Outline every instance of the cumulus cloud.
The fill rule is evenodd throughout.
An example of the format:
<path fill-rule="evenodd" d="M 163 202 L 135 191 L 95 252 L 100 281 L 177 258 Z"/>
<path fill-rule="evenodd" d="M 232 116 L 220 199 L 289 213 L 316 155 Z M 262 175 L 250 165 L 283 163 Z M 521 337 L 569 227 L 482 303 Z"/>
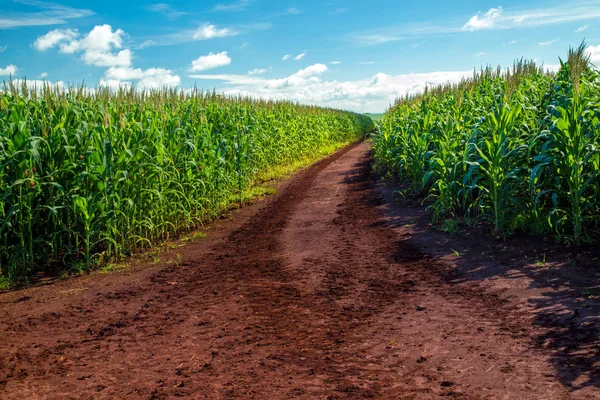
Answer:
<path fill-rule="evenodd" d="M 285 78 L 277 79 L 267 79 L 249 75 L 190 75 L 190 78 L 199 79 L 211 79 L 227 81 L 228 83 L 246 85 L 251 84 L 251 85 L 255 84 L 259 85 L 263 83 L 268 87 L 273 89 L 282 88 L 298 87 L 310 82 L 319 82 L 318 74 L 319 75 L 329 70 L 325 64 L 314 64 L 291 75 Z"/>
<path fill-rule="evenodd" d="M 207 70 L 212 69 L 223 66 L 230 65 L 232 60 L 228 55 L 226 51 L 215 54 L 211 53 L 205 56 L 201 56 L 197 59 L 193 61 L 191 66 L 190 71 L 194 72 L 198 72 Z"/>
<path fill-rule="evenodd" d="M 132 83 L 128 81 L 122 81 L 114 79 L 101 79 L 98 85 L 102 88 L 107 88 L 111 90 L 116 92 L 120 89 L 129 89 L 132 85 Z"/>
<path fill-rule="evenodd" d="M 313 65 L 308 67 L 304 69 L 299 70 L 294 76 L 305 78 L 321 74 L 322 73 L 328 71 L 328 67 L 326 65 L 322 64 L 315 64 Z"/>
<path fill-rule="evenodd" d="M 164 73 L 155 73 L 149 74 L 147 69 L 144 75 L 137 83 L 136 86 L 139 89 L 154 89 L 166 87 L 175 87 L 180 85 L 180 77 L 176 75 L 172 75 L 172 71 L 168 70 L 164 70 Z"/>
<path fill-rule="evenodd" d="M 127 48 L 123 49 L 123 40 L 126 35 L 124 31 L 120 29 L 113 30 L 111 25 L 96 25 L 91 31 L 84 35 L 75 30 L 67 29 L 63 30 L 57 29 L 37 38 L 33 46 L 40 51 L 44 51 L 57 47 L 60 53 L 69 54 L 81 53 L 81 60 L 88 65 L 108 68 L 100 82 L 100 85 L 114 89 L 121 87 L 129 87 L 133 85 L 140 89 L 149 89 L 178 86 L 181 81 L 180 77 L 174 74 L 172 70 L 161 68 L 140 69 L 132 67 L 133 52 Z M 39 78 L 46 78 L 43 73 Z"/>
<path fill-rule="evenodd" d="M 224 86 L 220 89 L 227 94 L 234 95 L 244 95 L 256 97 L 278 99 L 286 99 L 306 104 L 315 104 L 363 112 L 381 112 L 398 98 L 407 94 L 422 92 L 427 85 L 435 85 L 448 82 L 457 82 L 466 77 L 472 76 L 472 71 L 463 71 L 402 74 L 396 76 L 379 73 L 370 78 L 353 81 L 324 80 L 322 75 L 328 71 L 327 65 L 315 64 L 285 78 L 269 79 L 256 76 L 240 75 L 190 75 L 192 79 L 222 82 Z"/>
<path fill-rule="evenodd" d="M 553 72 L 555 73 L 559 71 L 561 67 L 561 65 L 559 64 L 544 64 L 543 67 L 546 71 Z"/>
<path fill-rule="evenodd" d="M 179 76 L 173 74 L 173 71 L 161 68 L 152 68 L 144 70 L 139 68 L 121 67 L 110 67 L 105 73 L 103 78 L 100 82 L 101 86 L 107 87 L 114 89 L 121 87 L 128 87 L 132 85 L 135 80 L 137 89 L 154 89 L 166 87 L 174 87 L 179 85 L 181 81 Z"/>
<path fill-rule="evenodd" d="M 497 8 L 492 8 L 485 13 L 479 12 L 470 19 L 462 28 L 464 30 L 468 30 L 472 31 L 484 29 L 488 29 L 493 28 L 496 22 L 501 16 L 503 11 L 501 6 Z"/>
<path fill-rule="evenodd" d="M 120 29 L 114 31 L 110 25 L 96 25 L 87 35 L 81 37 L 78 31 L 69 29 L 62 30 L 60 29 L 53 30 L 42 36 L 38 37 L 33 46 L 40 51 L 45 51 L 54 47 L 58 47 L 60 52 L 65 54 L 82 53 L 81 57 L 85 64 L 104 67 L 119 66 L 131 66 L 132 55 L 131 51 L 127 49 L 114 53 L 114 50 L 122 48 L 125 32 Z"/>
<path fill-rule="evenodd" d="M 0 68 L 0 76 L 9 76 L 16 75 L 18 70 L 18 69 L 15 65 L 11 64 L 4 68 Z"/>
<path fill-rule="evenodd" d="M 596 45 L 598 46 L 590 46 L 588 47 L 586 52 L 590 57 L 590 61 L 594 63 L 600 63 L 600 45 Z"/>
<path fill-rule="evenodd" d="M 82 58 L 87 64 L 92 65 L 104 67 L 119 66 L 131 66 L 132 53 L 129 49 L 125 49 L 116 54 L 107 53 L 99 51 L 87 51 L 83 54 Z"/>
<path fill-rule="evenodd" d="M 193 39 L 198 40 L 207 40 L 215 38 L 234 36 L 238 34 L 234 29 L 228 28 L 218 28 L 212 24 L 204 24 L 195 31 L 193 35 Z"/>
<path fill-rule="evenodd" d="M 35 91 L 41 93 L 44 88 L 47 87 L 53 88 L 64 89 L 68 86 L 62 81 L 51 82 L 46 80 L 33 79 L 35 80 L 27 79 L 28 80 L 20 79 L 13 79 L 12 82 L 16 87 L 20 87 L 25 83 L 30 91 Z M 0 94 L 5 89 L 4 85 L 0 84 Z"/>
<path fill-rule="evenodd" d="M 37 78 L 42 79 L 44 79 L 48 77 L 48 73 L 47 72 L 43 72 L 39 74 Z"/>
<path fill-rule="evenodd" d="M 120 29 L 116 29 L 113 33 L 112 26 L 105 24 L 96 26 L 81 40 L 72 42 L 71 45 L 74 51 L 84 51 L 93 50 L 101 52 L 108 52 L 114 48 L 122 48 L 122 38 L 126 33 Z"/>
<path fill-rule="evenodd" d="M 76 30 L 66 29 L 57 29 L 51 31 L 44 35 L 37 38 L 37 39 L 34 43 L 35 48 L 40 51 L 44 51 L 49 49 L 61 43 L 65 44 L 66 43 L 73 41 L 80 35 Z"/>

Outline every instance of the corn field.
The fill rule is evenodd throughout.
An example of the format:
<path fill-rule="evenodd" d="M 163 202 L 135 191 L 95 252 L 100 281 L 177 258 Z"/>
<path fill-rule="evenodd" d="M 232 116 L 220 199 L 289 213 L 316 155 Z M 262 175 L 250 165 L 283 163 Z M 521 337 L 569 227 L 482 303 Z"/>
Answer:
<path fill-rule="evenodd" d="M 518 231 L 540 235 L 554 235 L 560 240 L 575 243 L 596 241 L 600 238 L 600 164 L 600 73 L 591 65 L 583 44 L 571 50 L 557 73 L 548 73 L 531 61 L 519 60 L 508 70 L 486 68 L 458 84 L 429 88 L 424 94 L 401 99 L 387 111 L 373 143 L 377 169 L 406 183 L 406 194 L 422 198 L 432 212 L 434 222 L 442 224 L 451 221 L 487 227 L 497 235 L 506 236 Z"/>
<path fill-rule="evenodd" d="M 94 90 L 82 88 L 59 89 L 48 86 L 32 89 L 24 82 L 19 85 L 9 81 L 0 92 L 0 191 L 3 205 L 0 209 L 0 279 L 25 279 L 40 270 L 77 264 L 84 268 L 128 255 L 196 227 L 218 216 L 266 171 L 326 152 L 357 139 L 375 127 L 368 117 L 348 112 L 298 105 L 287 102 L 256 101 L 246 98 L 229 98 L 214 93 L 184 92 L 168 90 L 150 92 Z"/>

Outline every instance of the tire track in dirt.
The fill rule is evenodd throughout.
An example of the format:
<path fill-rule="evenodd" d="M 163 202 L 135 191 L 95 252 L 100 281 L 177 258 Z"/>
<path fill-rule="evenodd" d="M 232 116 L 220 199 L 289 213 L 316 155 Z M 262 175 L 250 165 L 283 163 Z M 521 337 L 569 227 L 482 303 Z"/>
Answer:
<path fill-rule="evenodd" d="M 475 284 L 457 284 L 455 270 L 421 252 L 407 237 L 397 237 L 378 208 L 381 202 L 369 172 L 369 147 L 365 143 L 345 149 L 299 174 L 248 221 L 208 248 L 196 244 L 187 247 L 167 265 L 126 285 L 111 284 L 110 279 L 72 300 L 54 301 L 52 287 L 25 295 L 0 295 L 0 300 L 26 300 L 0 306 L 0 331 L 5 339 L 0 348 L 0 388 L 3 398 L 133 398 L 159 399 L 174 397 L 207 398 L 281 399 L 438 398 L 576 398 L 557 381 L 546 354 L 531 343 L 538 331 L 498 293 L 490 293 Z M 77 279 L 62 289 L 77 290 Z"/>

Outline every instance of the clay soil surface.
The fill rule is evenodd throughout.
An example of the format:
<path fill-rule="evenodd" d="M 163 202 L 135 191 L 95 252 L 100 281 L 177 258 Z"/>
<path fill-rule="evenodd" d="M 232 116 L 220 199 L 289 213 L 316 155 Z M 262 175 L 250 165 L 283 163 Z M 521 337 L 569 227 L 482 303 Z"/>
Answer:
<path fill-rule="evenodd" d="M 282 184 L 278 194 L 233 214 L 232 218 L 209 226 L 207 238 L 185 244 L 177 242 L 157 258 L 117 273 L 91 275 L 0 295 L 0 399 L 162 399 L 175 397 L 205 399 L 350 399 L 373 398 L 400 399 L 600 399 L 600 341 L 598 337 L 598 276 L 587 270 L 573 275 L 586 278 L 576 282 L 563 273 L 568 268 L 541 257 L 540 244 L 506 243 L 490 238 L 462 235 L 452 238 L 428 228 L 424 208 L 395 202 L 392 189 L 374 180 L 370 172 L 370 145 L 364 143 L 346 148 Z"/>

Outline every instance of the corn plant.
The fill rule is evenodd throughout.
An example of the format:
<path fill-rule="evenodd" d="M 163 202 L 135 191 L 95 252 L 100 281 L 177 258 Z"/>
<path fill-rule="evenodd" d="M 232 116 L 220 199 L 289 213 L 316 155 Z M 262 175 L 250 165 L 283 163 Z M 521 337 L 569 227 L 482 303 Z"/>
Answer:
<path fill-rule="evenodd" d="M 148 92 L 122 89 L 116 92 L 104 89 L 32 87 L 25 81 L 18 83 L 9 80 L 0 92 L 0 194 L 4 205 L 0 207 L 0 278 L 26 279 L 34 272 L 78 264 L 88 268 L 111 259 L 123 257 L 195 228 L 220 215 L 234 202 L 242 201 L 243 193 L 266 171 L 320 155 L 327 149 L 355 141 L 374 129 L 372 119 L 355 113 L 289 103 L 226 97 L 219 94 L 194 91 L 187 93 L 167 89 Z"/>
<path fill-rule="evenodd" d="M 414 194 L 425 196 L 435 222 L 443 223 L 446 218 L 461 218 L 472 221 L 489 223 L 493 232 L 504 236 L 517 230 L 537 234 L 554 233 L 559 239 L 576 242 L 597 240 L 599 236 L 600 187 L 598 171 L 600 166 L 600 73 L 590 64 L 585 43 L 570 51 L 557 74 L 545 71 L 533 62 L 520 59 L 508 70 L 487 68 L 456 84 L 446 84 L 427 89 L 424 93 L 399 99 L 386 113 L 373 143 L 376 168 L 412 185 Z"/>
<path fill-rule="evenodd" d="M 493 224 L 495 233 L 501 233 L 504 228 L 506 221 L 510 216 L 510 211 L 519 207 L 518 200 L 516 194 L 523 165 L 523 156 L 527 149 L 526 145 L 522 143 L 518 124 L 521 111 L 521 107 L 519 103 L 508 105 L 504 105 L 493 109 L 476 129 L 471 142 L 471 160 L 466 163 L 472 167 L 465 177 L 479 193 L 479 207 L 483 215 L 489 217 Z"/>

